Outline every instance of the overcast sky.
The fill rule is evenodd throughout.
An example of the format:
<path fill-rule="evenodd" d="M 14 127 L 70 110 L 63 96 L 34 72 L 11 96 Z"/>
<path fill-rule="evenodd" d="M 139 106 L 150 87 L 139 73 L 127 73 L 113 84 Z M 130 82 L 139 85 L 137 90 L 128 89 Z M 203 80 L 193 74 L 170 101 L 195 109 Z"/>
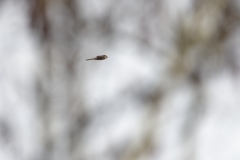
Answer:
<path fill-rule="evenodd" d="M 193 9 L 191 0 L 172 1 L 162 0 L 159 15 L 160 19 L 158 23 L 159 27 L 158 34 L 155 34 L 155 24 L 154 17 L 148 28 L 153 28 L 150 33 L 151 47 L 129 36 L 138 37 L 142 31 L 138 25 L 142 20 L 137 18 L 145 4 L 142 0 L 137 6 L 135 2 L 121 1 L 121 6 L 114 9 L 113 13 L 117 20 L 113 19 L 113 29 L 118 34 L 113 34 L 110 40 L 98 33 L 94 20 L 100 18 L 106 14 L 113 5 L 113 0 L 98 1 L 92 0 L 88 1 L 79 1 L 81 14 L 84 18 L 89 19 L 90 26 L 79 38 L 79 51 L 78 70 L 82 75 L 82 80 L 79 86 L 84 98 L 78 103 L 84 103 L 86 111 L 92 116 L 89 126 L 83 134 L 84 140 L 80 142 L 83 147 L 82 154 L 92 160 L 108 160 L 114 159 L 113 153 L 114 149 L 120 152 L 139 145 L 142 137 L 149 128 L 154 127 L 153 141 L 154 147 L 149 156 L 142 156 L 141 159 L 164 160 L 175 160 L 184 159 L 191 153 L 195 160 L 240 160 L 240 149 L 240 83 L 238 73 L 233 75 L 227 67 L 222 67 L 218 74 L 206 79 L 202 82 L 201 93 L 204 100 L 199 104 L 202 108 L 197 115 L 193 114 L 192 107 L 194 99 L 196 93 L 192 84 L 184 79 L 175 82 L 167 77 L 172 56 L 177 52 L 173 47 L 174 41 L 174 28 L 181 16 L 187 16 Z M 23 159 L 30 159 L 37 156 L 42 148 L 42 131 L 38 121 L 34 86 L 36 78 L 41 70 L 39 55 L 42 51 L 38 41 L 29 27 L 28 11 L 26 4 L 9 0 L 1 2 L 0 11 L 0 115 L 0 159 L 8 160 Z M 153 114 L 150 109 L 153 104 L 142 97 L 143 93 L 150 96 L 152 91 L 158 90 L 165 92 L 160 102 L 157 101 L 158 113 Z M 104 54 L 108 55 L 108 59 L 101 61 L 85 61 L 85 59 Z M 189 129 L 184 128 L 190 119 L 194 119 L 193 125 L 197 125 L 190 135 L 186 133 Z M 238 30 L 230 43 L 239 44 Z M 60 127 L 57 122 L 52 134 L 58 132 Z M 234 47 L 235 52 L 239 57 L 239 47 Z M 59 151 L 66 152 L 63 147 L 59 145 Z M 146 10 L 146 14 L 153 7 L 149 5 Z M 183 139 L 184 135 L 190 137 Z M 59 154 L 55 159 L 61 158 Z"/>

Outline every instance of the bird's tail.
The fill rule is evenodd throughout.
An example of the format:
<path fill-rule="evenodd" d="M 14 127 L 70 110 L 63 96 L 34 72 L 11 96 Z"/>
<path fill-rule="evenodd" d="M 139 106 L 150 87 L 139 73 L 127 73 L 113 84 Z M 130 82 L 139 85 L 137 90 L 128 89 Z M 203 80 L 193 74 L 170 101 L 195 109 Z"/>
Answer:
<path fill-rule="evenodd" d="M 86 59 L 86 61 L 91 60 L 95 60 L 95 58 L 91 58 L 93 59 Z"/>

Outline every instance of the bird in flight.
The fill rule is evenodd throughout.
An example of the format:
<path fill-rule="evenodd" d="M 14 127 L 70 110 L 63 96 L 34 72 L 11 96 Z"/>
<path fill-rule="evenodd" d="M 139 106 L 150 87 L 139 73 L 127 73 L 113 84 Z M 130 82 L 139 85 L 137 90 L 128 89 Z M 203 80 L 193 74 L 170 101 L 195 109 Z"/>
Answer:
<path fill-rule="evenodd" d="M 91 60 L 103 60 L 107 58 L 109 58 L 105 55 L 101 55 L 97 56 L 95 58 L 87 59 L 86 60 L 86 61 Z"/>

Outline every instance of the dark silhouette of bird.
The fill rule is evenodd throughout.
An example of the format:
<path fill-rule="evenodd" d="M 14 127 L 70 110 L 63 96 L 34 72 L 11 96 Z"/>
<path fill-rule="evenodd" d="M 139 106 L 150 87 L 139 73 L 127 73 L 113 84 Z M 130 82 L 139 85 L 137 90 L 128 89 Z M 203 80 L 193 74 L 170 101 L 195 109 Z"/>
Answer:
<path fill-rule="evenodd" d="M 94 58 L 88 59 L 86 59 L 86 61 L 91 60 L 103 60 L 107 58 L 109 58 L 105 55 L 100 55 Z"/>

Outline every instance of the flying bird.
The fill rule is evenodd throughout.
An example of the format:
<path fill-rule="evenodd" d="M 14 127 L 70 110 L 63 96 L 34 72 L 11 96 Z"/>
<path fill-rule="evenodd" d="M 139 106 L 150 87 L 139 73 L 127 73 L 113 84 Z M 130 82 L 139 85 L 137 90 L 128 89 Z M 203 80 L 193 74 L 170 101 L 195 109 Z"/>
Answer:
<path fill-rule="evenodd" d="M 94 58 L 88 59 L 86 59 L 86 61 L 91 60 L 103 60 L 107 58 L 109 58 L 105 55 L 100 55 Z"/>

